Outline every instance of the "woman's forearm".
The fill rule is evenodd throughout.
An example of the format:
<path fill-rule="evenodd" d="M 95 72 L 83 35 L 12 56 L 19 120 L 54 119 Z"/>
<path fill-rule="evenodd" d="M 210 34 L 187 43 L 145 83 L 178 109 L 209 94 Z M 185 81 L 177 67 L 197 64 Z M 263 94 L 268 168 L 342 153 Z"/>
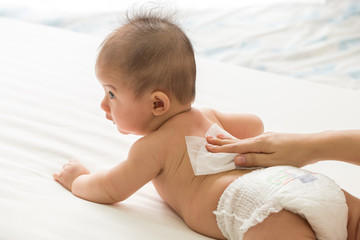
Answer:
<path fill-rule="evenodd" d="M 319 133 L 311 134 L 309 145 L 312 150 L 311 155 L 311 159 L 314 161 L 329 160 L 335 160 L 342 161 L 354 164 L 360 165 L 360 130 L 333 130 Z"/>
<path fill-rule="evenodd" d="M 305 134 L 281 133 L 266 133 L 253 138 L 242 140 L 234 139 L 206 138 L 209 143 L 206 147 L 211 152 L 231 152 L 241 154 L 235 158 L 235 163 L 240 166 L 252 167 L 255 166 L 267 167 L 277 165 L 290 165 L 300 167 L 319 161 L 326 160 L 336 160 L 350 163 L 360 165 L 360 130 L 333 130 L 324 132 Z"/>

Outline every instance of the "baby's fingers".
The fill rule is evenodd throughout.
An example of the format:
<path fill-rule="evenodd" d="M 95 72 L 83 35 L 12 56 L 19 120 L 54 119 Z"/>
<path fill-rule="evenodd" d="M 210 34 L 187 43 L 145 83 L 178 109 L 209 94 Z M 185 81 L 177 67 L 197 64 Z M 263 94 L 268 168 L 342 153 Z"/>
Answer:
<path fill-rule="evenodd" d="M 54 180 L 59 181 L 60 176 L 58 175 L 60 174 L 54 173 L 53 174 L 53 178 Z"/>
<path fill-rule="evenodd" d="M 67 174 L 63 172 L 59 173 L 58 175 L 58 173 L 54 173 L 53 176 L 54 180 L 61 184 L 64 187 L 70 191 L 71 191 L 71 186 L 72 182 L 69 178 L 68 174 Z"/>
<path fill-rule="evenodd" d="M 53 173 L 53 177 L 55 181 L 60 182 L 58 183 L 63 184 L 64 175 L 64 171 L 59 172 L 61 173 Z"/>

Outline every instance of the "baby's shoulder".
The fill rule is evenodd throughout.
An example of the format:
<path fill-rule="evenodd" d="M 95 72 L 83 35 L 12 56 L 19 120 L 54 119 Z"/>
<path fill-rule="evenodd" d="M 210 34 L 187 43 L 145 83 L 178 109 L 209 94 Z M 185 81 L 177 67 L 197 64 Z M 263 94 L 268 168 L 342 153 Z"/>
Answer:
<path fill-rule="evenodd" d="M 161 160 L 162 156 L 161 152 L 161 147 L 162 145 L 158 138 L 150 134 L 143 137 L 134 142 L 131 147 L 128 153 L 128 157 L 127 160 L 134 162 L 138 162 L 140 163 L 144 161 L 148 162 L 159 163 L 154 165 L 160 165 L 161 166 L 162 161 Z"/>
<path fill-rule="evenodd" d="M 212 122 L 217 123 L 219 122 L 217 116 L 217 111 L 215 109 L 207 108 L 200 108 L 199 110 L 202 115 L 206 118 Z"/>
<path fill-rule="evenodd" d="M 131 145 L 130 152 L 131 150 L 135 150 L 138 152 L 143 152 L 140 150 L 145 149 L 146 151 L 150 151 L 158 144 L 159 138 L 156 136 L 159 134 L 155 134 L 151 133 L 140 138 Z"/>
<path fill-rule="evenodd" d="M 174 126 L 178 125 L 184 127 L 188 126 L 190 128 L 195 125 L 197 126 L 199 125 L 203 125 L 209 122 L 217 123 L 218 122 L 217 117 L 217 111 L 213 109 L 209 108 L 194 108 L 194 107 L 189 111 L 185 113 L 181 114 L 180 114 L 172 121 Z"/>
<path fill-rule="evenodd" d="M 159 155 L 164 148 L 168 147 L 171 142 L 169 140 L 171 133 L 168 132 L 170 131 L 164 131 L 161 129 L 158 130 L 142 137 L 135 142 L 131 147 L 130 151 L 132 152 L 136 152 L 136 155 Z M 177 136 L 173 135 L 173 139 Z"/>
<path fill-rule="evenodd" d="M 203 136 L 210 126 L 215 123 L 219 123 L 216 118 L 214 110 L 209 108 L 199 109 L 192 108 L 188 113 L 183 114 L 167 124 L 164 128 L 160 129 L 163 133 L 166 139 L 179 139 L 183 141 L 185 136 Z"/>

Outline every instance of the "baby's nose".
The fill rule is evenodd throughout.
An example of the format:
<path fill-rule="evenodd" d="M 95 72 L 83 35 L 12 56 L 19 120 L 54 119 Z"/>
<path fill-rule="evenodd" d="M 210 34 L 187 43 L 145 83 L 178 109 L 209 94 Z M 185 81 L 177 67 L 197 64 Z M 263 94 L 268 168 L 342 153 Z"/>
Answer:
<path fill-rule="evenodd" d="M 102 108 L 100 109 L 102 109 L 107 113 L 111 112 L 110 111 L 110 109 L 105 98 L 102 100 L 100 107 Z"/>

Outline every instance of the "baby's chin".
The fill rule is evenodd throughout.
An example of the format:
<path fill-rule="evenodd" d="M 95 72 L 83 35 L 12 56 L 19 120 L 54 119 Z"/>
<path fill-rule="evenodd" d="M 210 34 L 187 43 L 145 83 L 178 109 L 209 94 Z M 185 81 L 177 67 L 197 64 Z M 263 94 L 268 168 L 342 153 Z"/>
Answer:
<path fill-rule="evenodd" d="M 124 135 L 131 135 L 138 136 L 142 136 L 147 135 L 145 133 L 133 132 L 128 132 L 118 129 L 119 132 Z"/>
<path fill-rule="evenodd" d="M 143 136 L 147 134 L 148 133 L 138 130 L 128 130 L 130 129 L 126 130 L 120 129 L 114 121 L 115 126 L 116 125 L 118 132 L 124 135 L 128 135 Z"/>
<path fill-rule="evenodd" d="M 118 130 L 121 134 L 126 135 L 131 134 L 129 133 L 124 131 L 118 128 Z"/>

